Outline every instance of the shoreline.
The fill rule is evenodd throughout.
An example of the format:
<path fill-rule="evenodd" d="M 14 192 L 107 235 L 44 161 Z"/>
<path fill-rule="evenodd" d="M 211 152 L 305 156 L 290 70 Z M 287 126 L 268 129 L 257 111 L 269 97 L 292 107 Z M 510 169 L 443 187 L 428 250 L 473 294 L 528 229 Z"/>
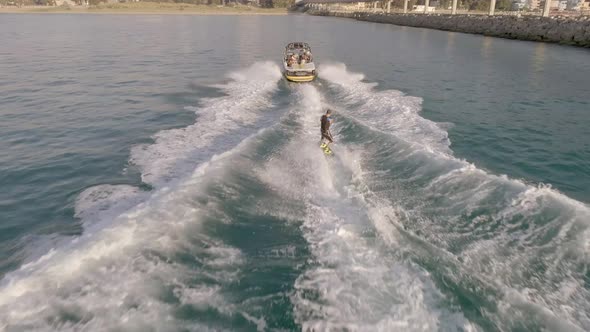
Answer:
<path fill-rule="evenodd" d="M 496 16 L 460 14 L 456 15 L 442 14 L 390 13 L 392 14 L 357 12 L 340 12 L 325 10 L 312 10 L 307 10 L 307 14 L 317 16 L 328 16 L 352 19 L 362 21 L 445 31 L 474 34 L 507 39 L 527 41 L 544 42 L 579 47 L 590 48 L 590 18 L 582 17 L 566 18 L 560 17 L 518 16 Z"/>
<path fill-rule="evenodd" d="M 87 7 L 83 6 L 61 7 L 30 6 L 26 7 L 4 7 L 0 8 L 0 14 L 104 14 L 127 15 L 221 15 L 252 15 L 275 16 L 288 15 L 287 8 L 263 8 L 242 6 L 236 7 L 224 7 L 201 5 L 195 5 L 180 3 L 175 4 L 163 3 L 133 3 L 131 4 L 117 4 L 103 5 Z"/>

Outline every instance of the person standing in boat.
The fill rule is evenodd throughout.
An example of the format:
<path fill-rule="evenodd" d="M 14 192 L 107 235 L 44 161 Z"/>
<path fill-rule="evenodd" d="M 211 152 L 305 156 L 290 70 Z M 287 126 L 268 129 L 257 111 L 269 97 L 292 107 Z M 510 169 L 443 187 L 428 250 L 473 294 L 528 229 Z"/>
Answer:
<path fill-rule="evenodd" d="M 332 122 L 332 118 L 331 117 L 332 111 L 331 109 L 327 109 L 326 113 L 321 117 L 321 148 L 326 149 L 328 149 L 330 144 L 333 143 L 333 138 L 331 133 L 330 128 Z"/>
<path fill-rule="evenodd" d="M 312 56 L 310 51 L 308 49 L 306 52 L 305 50 L 306 61 L 308 62 L 312 62 Z"/>

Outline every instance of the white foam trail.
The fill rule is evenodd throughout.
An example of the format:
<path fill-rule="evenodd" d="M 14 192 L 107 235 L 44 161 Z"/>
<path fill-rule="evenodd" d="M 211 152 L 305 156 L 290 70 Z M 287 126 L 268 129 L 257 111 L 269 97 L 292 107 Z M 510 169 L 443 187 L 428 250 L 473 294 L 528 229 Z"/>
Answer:
<path fill-rule="evenodd" d="M 185 327 L 182 322 L 161 320 L 171 314 L 177 305 L 174 301 L 195 306 L 209 306 L 222 311 L 232 309 L 219 294 L 219 286 L 194 285 L 194 278 L 201 276 L 221 283 L 235 278 L 242 260 L 240 251 L 206 238 L 201 238 L 198 231 L 200 216 L 203 212 L 194 207 L 190 198 L 203 189 L 209 179 L 225 169 L 225 157 L 198 168 L 186 184 L 171 192 L 156 193 L 146 202 L 119 216 L 113 216 L 112 226 L 93 233 L 85 234 L 65 247 L 53 250 L 34 263 L 22 267 L 18 271 L 7 276 L 0 292 L 0 329 L 68 330 L 123 329 L 141 329 L 174 330 Z M 158 255 L 165 255 L 187 250 L 197 256 L 204 268 L 192 270 L 188 267 L 159 259 Z M 170 302 L 162 299 L 170 291 L 174 300 Z M 199 248 L 198 242 L 207 242 L 207 247 Z M 69 325 L 67 316 L 71 319 L 73 325 Z M 153 257 L 150 252 L 159 253 Z"/>
<path fill-rule="evenodd" d="M 143 202 L 149 197 L 149 193 L 135 187 L 127 185 L 98 185 L 85 190 L 77 197 L 75 208 L 76 209 L 75 216 L 80 219 L 85 223 L 85 229 L 89 231 L 90 227 L 97 229 L 96 223 L 112 220 L 111 216 L 116 216 L 121 214 Z"/>
<path fill-rule="evenodd" d="M 569 275 L 558 274 L 561 278 L 549 278 L 541 281 L 537 287 L 521 289 L 515 287 L 514 272 L 522 269 L 522 265 L 531 265 L 525 261 L 537 259 L 539 255 L 534 249 L 524 254 L 517 253 L 506 256 L 506 250 L 515 239 L 513 232 L 509 237 L 497 236 L 490 240 L 475 242 L 474 251 L 468 250 L 461 253 L 460 269 L 463 275 L 450 274 L 450 280 L 458 278 L 455 282 L 459 284 L 463 278 L 474 279 L 486 288 L 495 290 L 500 296 L 496 299 L 499 313 L 488 314 L 496 326 L 502 329 L 509 329 L 520 324 L 521 315 L 530 314 L 532 323 L 547 327 L 551 330 L 568 331 L 582 331 L 587 321 L 585 310 L 588 306 L 587 293 L 580 279 Z M 381 199 L 365 186 L 363 178 L 364 171 L 356 170 L 353 182 L 356 190 L 360 190 L 361 195 L 353 194 L 366 204 L 369 216 L 380 236 L 389 245 L 395 247 L 399 246 L 399 230 L 404 228 L 398 217 L 404 214 L 403 210 L 392 206 L 386 201 Z M 451 242 L 458 240 L 451 237 L 442 242 L 437 238 L 433 242 L 441 246 L 434 249 L 427 249 L 424 254 L 436 256 L 429 258 L 440 261 L 442 270 L 449 264 L 453 267 L 459 263 L 456 257 L 443 249 Z M 432 236 L 438 236 L 437 230 L 448 234 L 448 230 L 439 229 L 428 224 L 429 229 L 421 229 L 422 233 L 426 233 L 429 240 L 433 240 Z M 552 293 L 550 285 L 553 283 L 563 285 L 556 293 Z M 542 258 L 561 263 L 561 257 L 550 256 Z M 532 209 L 530 205 L 515 202 L 515 206 L 525 206 L 526 210 Z M 469 210 L 470 203 L 467 198 L 460 198 Z M 524 237 L 528 237 L 537 232 L 528 230 Z M 475 203 L 478 199 L 477 195 L 468 195 Z M 525 202 L 530 201 L 530 197 L 522 198 Z M 529 285 L 536 283 L 529 279 Z M 567 267 L 560 270 L 573 270 Z M 476 173 L 484 173 L 476 169 Z M 419 221 L 410 219 L 412 223 Z M 494 234 L 491 229 L 488 234 Z M 405 235 L 415 237 L 410 233 Z M 489 180 L 483 184 L 490 184 Z M 548 302 L 546 298 L 553 299 Z"/>
<path fill-rule="evenodd" d="M 0 286 L 0 330 L 49 330 L 70 331 L 89 330 L 172 331 L 194 329 L 201 331 L 220 329 L 176 317 L 178 308 L 186 305 L 197 310 L 213 310 L 228 317 L 238 314 L 264 328 L 263 319 L 248 316 L 226 302 L 220 292 L 220 285 L 234 281 L 244 261 L 240 251 L 208 237 L 200 232 L 201 222 L 214 209 L 215 201 L 211 198 L 205 206 L 196 203 L 193 198 L 202 193 L 210 181 L 224 176 L 231 156 L 247 147 L 256 133 L 238 135 L 239 141 L 231 150 L 224 152 L 227 146 L 217 146 L 206 151 L 196 150 L 206 148 L 219 136 L 252 124 L 260 115 L 261 109 L 269 105 L 271 92 L 277 87 L 277 65 L 256 64 L 248 70 L 232 74 L 233 81 L 220 87 L 229 95 L 208 102 L 196 124 L 187 128 L 159 132 L 153 145 L 134 150 L 132 158 L 142 169 L 145 180 L 157 186 L 156 190 L 149 193 L 127 185 L 104 185 L 90 188 L 79 195 L 76 204 L 76 215 L 85 222 L 85 234 L 47 253 L 38 259 L 5 276 Z M 175 254 L 194 258 L 193 264 L 181 264 L 174 259 Z M 170 179 L 183 178 L 172 185 Z M 198 153 L 201 164 L 194 164 Z"/>
<path fill-rule="evenodd" d="M 442 126 L 419 116 L 422 99 L 405 95 L 399 91 L 389 90 L 381 91 L 375 90 L 376 84 L 363 82 L 364 75 L 347 71 L 344 64 L 323 65 L 320 69 L 321 78 L 326 80 L 342 89 L 341 100 L 351 106 L 362 102 L 355 114 L 355 118 L 381 131 L 386 132 L 430 151 L 436 151 L 451 154 L 450 141 L 447 133 Z"/>
<path fill-rule="evenodd" d="M 302 230 L 315 258 L 314 262 L 296 281 L 292 300 L 295 310 L 295 316 L 303 331 L 343 330 L 354 331 L 389 331 L 402 329 L 409 331 L 430 331 L 443 326 L 452 330 L 471 326 L 460 313 L 450 312 L 441 305 L 444 297 L 434 286 L 425 272 L 419 268 L 395 260 L 381 247 L 376 239 L 365 235 L 366 230 L 369 226 L 362 210 L 354 207 L 343 184 L 348 183 L 350 174 L 344 174 L 336 159 L 327 159 L 319 148 L 319 120 L 322 113 L 322 99 L 316 88 L 310 85 L 298 86 L 302 106 L 297 115 L 302 128 L 281 154 L 269 161 L 258 176 L 283 198 L 305 202 L 307 207 Z M 336 144 L 333 148 L 337 156 L 341 155 L 352 160 L 357 157 L 349 152 L 345 146 Z"/>
<path fill-rule="evenodd" d="M 589 229 L 590 214 L 587 207 L 556 192 L 546 185 L 537 187 L 528 187 L 511 200 L 510 204 L 490 218 L 493 222 L 504 224 L 503 232 L 494 234 L 493 240 L 475 242 L 463 251 L 461 255 L 465 262 L 479 270 L 493 276 L 499 284 L 504 285 L 505 301 L 499 308 L 508 316 L 515 308 L 527 308 L 547 324 L 551 324 L 553 330 L 583 331 L 590 328 L 590 292 L 584 279 L 584 274 L 579 268 L 590 265 L 590 257 L 583 244 L 587 239 L 583 236 Z M 506 250 L 511 247 L 517 250 Z"/>
<path fill-rule="evenodd" d="M 500 316 L 491 317 L 507 329 L 515 311 L 528 312 L 535 316 L 538 322 L 554 329 L 583 330 L 590 328 L 590 292 L 584 279 L 584 266 L 590 265 L 590 255 L 588 242 L 590 211 L 588 205 L 572 199 L 545 185 L 534 186 L 503 176 L 492 175 L 467 162 L 452 157 L 449 153 L 447 136 L 443 128 L 419 116 L 420 104 L 396 91 L 377 91 L 374 84 L 363 82 L 364 77 L 359 74 L 349 73 L 343 65 L 321 67 L 321 76 L 336 86 L 345 105 L 353 110 L 343 110 L 347 115 L 380 132 L 387 132 L 409 143 L 414 151 L 428 151 L 427 158 L 418 160 L 415 153 L 405 153 L 402 157 L 407 162 L 428 162 L 428 165 L 417 168 L 411 179 L 387 179 L 375 174 L 368 174 L 383 186 L 383 181 L 399 182 L 406 181 L 410 183 L 433 173 L 440 173 L 429 184 L 404 196 L 417 195 L 426 200 L 432 198 L 442 202 L 439 208 L 430 206 L 433 220 L 424 217 L 414 210 L 410 227 L 418 232 L 430 242 L 444 249 L 455 246 L 458 241 L 469 241 L 473 243 L 458 254 L 465 268 L 495 287 L 505 297 L 498 299 Z M 373 214 L 374 225 L 381 232 L 381 236 L 395 245 L 395 229 L 388 225 L 398 212 L 391 204 L 397 204 L 389 198 L 387 204 L 377 205 L 377 213 Z M 491 209 L 492 215 L 480 215 L 469 224 L 463 225 L 465 217 L 482 209 Z M 450 227 L 457 227 L 462 233 L 454 232 Z M 488 239 L 478 239 L 483 233 Z M 392 210 L 383 213 L 382 207 Z M 408 198 L 400 196 L 400 203 Z M 541 265 L 545 267 L 541 271 L 537 271 Z"/>
<path fill-rule="evenodd" d="M 183 128 L 163 131 L 158 133 L 154 136 L 155 144 L 137 146 L 132 149 L 130 162 L 140 167 L 143 181 L 159 187 L 190 172 L 194 167 L 195 163 L 210 158 L 212 154 L 224 151 L 229 147 L 219 140 L 230 133 L 252 125 L 264 114 L 264 110 L 271 106 L 271 93 L 277 89 L 281 74 L 277 64 L 270 62 L 261 62 L 243 70 L 230 74 L 231 79 L 228 83 L 215 86 L 224 92 L 227 96 L 208 100 L 201 108 L 192 108 L 198 116 L 196 124 Z"/>
<path fill-rule="evenodd" d="M 361 226 L 339 218 L 334 215 L 335 211 L 311 206 L 308 212 L 311 216 L 306 221 L 304 227 L 318 266 L 307 271 L 295 283 L 296 292 L 293 297 L 297 317 L 304 330 L 390 331 L 398 329 L 409 331 L 431 331 L 443 326 L 452 327 L 469 326 L 461 314 L 448 312 L 441 308 L 441 298 L 445 297 L 437 291 L 428 279 L 428 274 L 418 268 L 391 261 L 379 248 L 374 248 L 370 239 L 363 239 Z"/>

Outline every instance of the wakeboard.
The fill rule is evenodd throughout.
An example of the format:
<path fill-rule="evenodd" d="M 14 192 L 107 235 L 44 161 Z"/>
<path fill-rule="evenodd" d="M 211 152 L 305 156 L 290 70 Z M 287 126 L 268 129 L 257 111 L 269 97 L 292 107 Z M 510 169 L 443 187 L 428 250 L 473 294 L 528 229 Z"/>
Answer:
<path fill-rule="evenodd" d="M 329 156 L 333 155 L 333 153 L 329 146 L 327 144 L 323 143 L 320 146 L 320 147 L 323 151 L 325 155 L 329 155 Z"/>

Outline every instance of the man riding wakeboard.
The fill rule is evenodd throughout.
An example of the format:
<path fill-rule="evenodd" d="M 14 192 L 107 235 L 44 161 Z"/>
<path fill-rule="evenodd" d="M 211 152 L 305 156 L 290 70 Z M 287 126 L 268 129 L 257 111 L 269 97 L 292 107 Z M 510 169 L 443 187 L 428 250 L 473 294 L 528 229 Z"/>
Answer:
<path fill-rule="evenodd" d="M 330 131 L 330 128 L 332 120 L 331 115 L 332 112 L 329 108 L 321 118 L 321 143 L 320 147 L 321 147 L 327 155 L 332 153 L 329 147 L 330 144 L 333 143 L 333 138 Z"/>

